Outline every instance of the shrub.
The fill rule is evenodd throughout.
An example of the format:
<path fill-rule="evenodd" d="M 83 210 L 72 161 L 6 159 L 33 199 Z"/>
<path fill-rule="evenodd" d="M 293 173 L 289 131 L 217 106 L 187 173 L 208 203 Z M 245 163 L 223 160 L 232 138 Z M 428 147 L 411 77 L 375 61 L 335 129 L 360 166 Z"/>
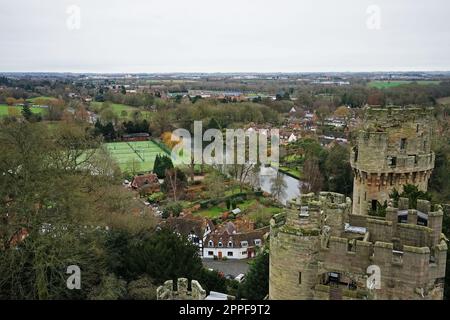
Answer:
<path fill-rule="evenodd" d="M 144 276 L 136 280 L 132 281 L 128 284 L 128 298 L 132 300 L 156 300 L 157 296 L 156 297 L 157 286 L 155 286 L 150 278 Z"/>
<path fill-rule="evenodd" d="M 200 208 L 203 209 L 207 209 L 209 205 L 210 201 L 208 200 L 204 200 L 206 201 L 201 201 L 200 204 Z"/>
<path fill-rule="evenodd" d="M 165 194 L 161 192 L 156 192 L 158 193 L 154 193 L 148 197 L 148 201 L 151 203 L 156 203 L 161 201 L 165 198 Z"/>
<path fill-rule="evenodd" d="M 180 214 L 183 210 L 182 204 L 179 202 L 169 202 L 168 204 L 163 207 L 163 215 L 167 217 L 171 215 L 176 217 L 180 215 Z"/>
<path fill-rule="evenodd" d="M 233 201 L 234 204 L 240 204 L 244 202 L 244 198 L 240 196 L 239 197 L 235 197 Z"/>

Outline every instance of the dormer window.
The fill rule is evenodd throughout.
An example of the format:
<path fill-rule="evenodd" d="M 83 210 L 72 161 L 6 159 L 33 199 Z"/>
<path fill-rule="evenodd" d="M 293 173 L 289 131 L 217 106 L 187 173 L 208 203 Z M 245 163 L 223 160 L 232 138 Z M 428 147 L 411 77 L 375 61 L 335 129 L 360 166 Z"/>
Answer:
<path fill-rule="evenodd" d="M 218 247 L 223 247 L 223 246 L 222 242 L 218 242 Z"/>
<path fill-rule="evenodd" d="M 242 247 L 248 247 L 248 241 L 242 241 L 241 244 Z"/>
<path fill-rule="evenodd" d="M 254 242 L 256 246 L 260 246 L 261 244 L 261 240 L 259 239 L 255 239 Z"/>
<path fill-rule="evenodd" d="M 228 242 L 228 247 L 232 248 L 233 246 L 233 242 L 231 241 Z"/>
<path fill-rule="evenodd" d="M 209 246 L 210 247 L 214 247 L 214 244 L 212 240 L 210 240 L 208 244 Z"/>

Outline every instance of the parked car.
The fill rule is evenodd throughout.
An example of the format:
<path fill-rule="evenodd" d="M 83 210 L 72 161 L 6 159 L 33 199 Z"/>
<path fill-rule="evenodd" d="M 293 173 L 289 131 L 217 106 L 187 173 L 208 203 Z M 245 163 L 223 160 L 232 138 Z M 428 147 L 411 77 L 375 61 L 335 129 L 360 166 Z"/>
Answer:
<path fill-rule="evenodd" d="M 235 277 L 235 280 L 239 282 L 240 283 L 242 283 L 244 281 L 245 277 L 245 275 L 243 274 L 239 274 L 239 275 Z"/>

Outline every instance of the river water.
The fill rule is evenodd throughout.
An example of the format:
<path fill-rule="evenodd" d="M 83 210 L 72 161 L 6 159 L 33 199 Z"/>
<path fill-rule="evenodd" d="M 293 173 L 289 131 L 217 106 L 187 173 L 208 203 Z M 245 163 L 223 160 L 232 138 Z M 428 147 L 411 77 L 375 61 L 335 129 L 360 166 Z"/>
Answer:
<path fill-rule="evenodd" d="M 271 167 L 261 167 L 259 174 L 259 177 L 256 178 L 254 177 L 250 179 L 253 186 L 259 188 L 265 192 L 270 193 L 272 187 L 273 181 L 277 175 L 277 170 Z M 300 189 L 301 181 L 285 174 L 281 172 L 279 172 L 283 180 L 286 187 L 284 189 L 278 200 L 284 204 L 288 201 L 293 199 L 299 197 L 300 193 Z"/>

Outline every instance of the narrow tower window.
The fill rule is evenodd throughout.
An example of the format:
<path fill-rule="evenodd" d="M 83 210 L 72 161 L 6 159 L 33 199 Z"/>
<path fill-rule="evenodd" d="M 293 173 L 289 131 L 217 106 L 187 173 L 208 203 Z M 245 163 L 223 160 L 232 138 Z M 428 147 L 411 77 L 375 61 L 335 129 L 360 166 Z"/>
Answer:
<path fill-rule="evenodd" d="M 401 141 L 400 145 L 400 149 L 403 150 L 406 148 L 406 140 L 407 142 L 406 138 L 402 138 Z"/>
<path fill-rule="evenodd" d="M 377 200 L 372 200 L 371 202 L 371 206 L 373 211 L 376 212 L 377 208 Z"/>

